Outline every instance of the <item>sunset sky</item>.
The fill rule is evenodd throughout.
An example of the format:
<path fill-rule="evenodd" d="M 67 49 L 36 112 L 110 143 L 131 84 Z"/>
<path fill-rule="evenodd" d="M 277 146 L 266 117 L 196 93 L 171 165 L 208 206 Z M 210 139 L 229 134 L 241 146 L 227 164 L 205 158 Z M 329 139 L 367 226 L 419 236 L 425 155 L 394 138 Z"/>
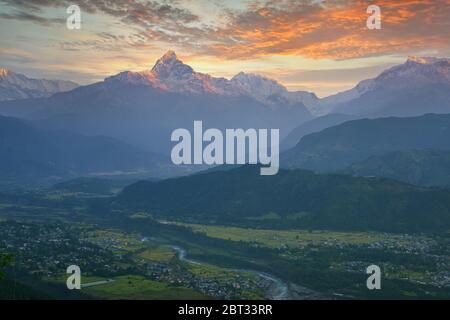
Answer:
<path fill-rule="evenodd" d="M 372 1 L 352 0 L 322 1 L 318 0 L 290 1 L 226 1 L 206 0 L 160 1 L 128 0 L 121 1 L 103 0 L 54 1 L 50 0 L 0 0 L 0 66 L 34 77 L 54 78 L 75 81 L 82 84 L 88 84 L 125 70 L 139 71 L 151 68 L 156 60 L 169 49 L 176 51 L 178 56 L 197 71 L 229 78 L 241 71 L 263 74 L 277 80 L 292 90 L 306 90 L 315 92 L 319 96 L 324 96 L 353 87 L 358 81 L 375 76 L 388 67 L 402 62 L 410 55 L 420 55 L 444 57 L 450 56 L 450 0 L 422 0 Z M 382 13 L 382 30 L 370 30 L 366 28 L 367 8 L 371 4 L 379 5 Z M 81 9 L 81 30 L 66 29 L 67 7 L 77 3 Z"/>

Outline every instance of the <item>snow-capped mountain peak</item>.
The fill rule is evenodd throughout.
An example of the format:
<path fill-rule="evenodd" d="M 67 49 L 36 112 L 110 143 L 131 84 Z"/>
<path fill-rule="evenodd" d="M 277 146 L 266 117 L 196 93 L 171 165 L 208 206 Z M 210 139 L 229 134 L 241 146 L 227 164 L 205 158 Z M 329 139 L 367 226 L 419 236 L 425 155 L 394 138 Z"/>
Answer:
<path fill-rule="evenodd" d="M 375 88 L 383 88 L 387 87 L 392 88 L 415 87 L 419 87 L 426 85 L 440 83 L 448 83 L 450 80 L 450 59 L 443 58 L 423 57 L 409 57 L 405 63 L 391 68 L 383 72 L 377 77 L 375 79 Z"/>
<path fill-rule="evenodd" d="M 12 72 L 8 69 L 4 68 L 0 68 L 0 77 L 6 77 L 10 75 L 11 73 Z"/>
<path fill-rule="evenodd" d="M 160 79 L 174 78 L 177 79 L 183 79 L 192 75 L 194 71 L 191 67 L 185 64 L 180 60 L 178 58 L 174 51 L 170 50 L 164 54 L 161 58 L 157 60 L 151 71 Z"/>
<path fill-rule="evenodd" d="M 292 92 L 275 80 L 260 75 L 249 73 L 240 72 L 231 79 L 231 82 L 241 87 L 248 94 L 261 101 L 268 103 L 280 103 L 280 99 L 284 99 L 283 104 L 293 105 L 302 104 L 313 114 L 320 114 L 320 106 L 319 100 L 314 93 L 303 91 L 298 91 Z"/>
<path fill-rule="evenodd" d="M 374 79 L 369 79 L 359 82 L 357 86 L 352 89 L 327 97 L 322 99 L 322 103 L 330 109 L 340 104 L 348 102 L 361 96 L 366 93 L 375 90 L 381 90 L 385 89 L 390 91 L 395 90 L 399 90 L 405 88 L 419 88 L 425 85 L 450 82 L 450 59 L 445 58 L 409 56 L 405 63 L 392 67 L 384 71 Z"/>
<path fill-rule="evenodd" d="M 287 89 L 276 81 L 268 78 L 264 76 L 248 73 L 240 72 L 231 79 L 231 83 L 232 82 L 244 88 L 247 92 L 251 93 L 255 96 L 260 98 L 264 98 L 271 95 L 276 94 L 283 94 L 287 92 Z"/>
<path fill-rule="evenodd" d="M 161 58 L 160 60 L 163 61 L 167 62 L 168 61 L 178 60 L 176 53 L 172 50 L 168 50 Z"/>
<path fill-rule="evenodd" d="M 440 62 L 445 62 L 449 63 L 450 61 L 450 59 L 446 58 L 427 57 L 411 56 L 409 56 L 407 62 L 412 62 L 422 64 L 428 64 L 426 65 L 434 64 Z"/>
<path fill-rule="evenodd" d="M 297 107 L 305 105 L 310 111 L 317 108 L 318 98 L 313 94 L 301 91 L 295 92 L 290 92 L 282 85 L 275 80 L 260 75 L 241 72 L 236 75 L 231 79 L 213 77 L 208 74 L 197 72 L 191 67 L 180 60 L 177 56 L 175 52 L 170 50 L 157 60 L 155 64 L 151 70 L 140 72 L 136 72 L 126 71 L 105 79 L 105 83 L 117 84 L 146 85 L 159 90 L 169 92 L 196 94 L 213 94 L 233 96 L 247 95 L 266 104 L 275 106 L 284 105 L 292 107 Z"/>
<path fill-rule="evenodd" d="M 55 93 L 69 91 L 79 86 L 77 84 L 71 81 L 51 80 L 27 78 L 27 76 L 17 73 L 5 68 L 0 68 L 0 101 L 5 100 L 10 100 L 43 97 L 47 97 Z"/>
<path fill-rule="evenodd" d="M 115 85 L 119 84 L 146 85 L 162 91 L 172 92 L 197 94 L 202 93 L 224 93 L 221 88 L 215 86 L 215 79 L 208 75 L 196 72 L 189 66 L 180 61 L 175 52 L 170 50 L 157 60 L 152 69 L 140 72 L 125 71 L 113 76 L 106 78 L 104 82 Z"/>
<path fill-rule="evenodd" d="M 424 57 L 411 56 L 402 64 L 389 68 L 373 79 L 361 81 L 357 86 L 350 90 L 322 99 L 322 103 L 334 112 L 350 114 L 366 115 L 371 117 L 380 116 L 412 116 L 427 113 L 448 113 L 450 106 L 450 59 L 446 58 Z"/>

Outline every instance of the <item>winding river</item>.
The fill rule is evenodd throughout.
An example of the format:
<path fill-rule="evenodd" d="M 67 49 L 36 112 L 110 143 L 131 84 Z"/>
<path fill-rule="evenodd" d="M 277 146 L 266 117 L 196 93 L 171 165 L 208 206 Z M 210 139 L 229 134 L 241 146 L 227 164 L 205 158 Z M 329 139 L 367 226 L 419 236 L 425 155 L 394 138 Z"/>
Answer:
<path fill-rule="evenodd" d="M 270 274 L 258 271 L 245 269 L 229 269 L 236 272 L 244 272 L 251 273 L 262 278 L 266 279 L 272 283 L 267 294 L 269 299 L 274 300 L 286 300 L 291 299 L 291 294 L 288 285 L 282 280 Z M 179 259 L 179 260 L 187 262 L 193 264 L 202 265 L 206 265 L 208 264 L 199 261 L 187 258 L 187 252 L 185 249 L 178 246 L 172 245 L 171 248 L 175 250 Z"/>

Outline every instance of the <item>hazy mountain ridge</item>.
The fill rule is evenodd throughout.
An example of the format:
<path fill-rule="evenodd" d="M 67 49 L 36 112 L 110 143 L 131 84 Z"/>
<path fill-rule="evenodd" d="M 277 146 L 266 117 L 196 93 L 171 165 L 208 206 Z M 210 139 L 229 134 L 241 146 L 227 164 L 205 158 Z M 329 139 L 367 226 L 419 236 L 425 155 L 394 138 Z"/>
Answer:
<path fill-rule="evenodd" d="M 0 175 L 3 183 L 25 181 L 32 184 L 34 179 L 72 177 L 89 174 L 125 171 L 133 171 L 156 169 L 169 163 L 161 156 L 146 152 L 113 138 L 97 136 L 93 137 L 60 131 L 48 131 L 40 130 L 23 121 L 18 119 L 0 116 Z"/>
<path fill-rule="evenodd" d="M 375 78 L 362 81 L 353 89 L 322 99 L 331 111 L 341 113 L 372 117 L 391 116 L 414 116 L 429 113 L 450 113 L 450 59 L 444 58 L 416 57 L 409 57 L 405 63 L 386 70 Z"/>
<path fill-rule="evenodd" d="M 0 71 L 0 101 L 7 100 L 11 100 L 33 98 L 48 97 L 55 93 L 69 91 L 79 86 L 78 84 L 70 81 L 55 80 L 35 79 L 29 78 L 21 74 L 13 72 L 7 69 L 1 68 Z"/>
<path fill-rule="evenodd" d="M 281 154 L 280 163 L 282 167 L 291 168 L 303 168 L 318 171 L 332 171 L 345 169 L 353 163 L 361 161 L 369 157 L 400 150 L 419 149 L 450 150 L 450 114 L 429 114 L 418 117 L 402 118 L 391 117 L 387 118 L 353 120 L 303 137 L 295 147 Z"/>
<path fill-rule="evenodd" d="M 301 139 L 303 137 L 312 133 L 319 132 L 327 128 L 338 125 L 347 121 L 356 120 L 358 117 L 350 115 L 340 114 L 335 113 L 315 118 L 302 124 L 296 128 L 292 130 L 289 134 L 281 143 L 280 151 L 285 151 L 295 146 Z"/>
<path fill-rule="evenodd" d="M 450 151 L 428 150 L 404 150 L 385 154 L 378 156 L 372 156 L 365 160 L 353 164 L 347 169 L 342 171 L 342 173 L 358 176 L 374 176 L 387 178 L 423 186 L 429 186 L 450 187 Z"/>
<path fill-rule="evenodd" d="M 306 107 L 311 114 L 316 115 L 321 112 L 321 107 L 319 98 L 313 93 L 305 91 L 288 91 L 288 89 L 275 80 L 260 75 L 241 72 L 232 78 L 230 82 L 235 84 L 249 95 L 260 101 L 273 104 L 277 97 L 285 100 L 285 103 L 292 104 L 302 103 Z"/>

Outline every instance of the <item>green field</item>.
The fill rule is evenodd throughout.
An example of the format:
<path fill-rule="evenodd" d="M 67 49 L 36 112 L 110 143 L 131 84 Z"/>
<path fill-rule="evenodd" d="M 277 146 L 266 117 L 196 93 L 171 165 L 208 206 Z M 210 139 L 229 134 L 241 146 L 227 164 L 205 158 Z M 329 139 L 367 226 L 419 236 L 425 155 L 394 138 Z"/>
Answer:
<path fill-rule="evenodd" d="M 208 297 L 192 289 L 183 287 L 173 286 L 167 284 L 146 279 L 141 276 L 131 275 L 115 277 L 113 282 L 83 289 L 83 292 L 95 298 L 104 299 L 127 299 L 150 300 L 165 300 L 188 299 L 208 299 Z"/>
<path fill-rule="evenodd" d="M 109 247 L 113 249 L 118 250 L 125 252 L 133 252 L 144 249 L 146 247 L 138 234 L 129 234 L 122 232 L 118 230 L 108 229 L 99 229 L 88 234 L 88 240 L 93 243 L 104 245 L 106 241 Z"/>
<path fill-rule="evenodd" d="M 273 230 L 253 229 L 234 227 L 192 224 L 176 223 L 192 229 L 193 231 L 203 233 L 209 237 L 233 241 L 240 241 L 257 244 L 261 246 L 272 248 L 277 248 L 281 246 L 285 246 L 295 248 L 301 248 L 310 245 L 332 245 L 341 244 L 345 245 L 360 244 L 368 245 L 378 242 L 390 242 L 396 246 L 406 245 L 410 240 L 403 235 L 390 234 L 375 232 L 341 232 L 314 230 L 315 231 L 303 230 Z M 415 237 L 414 241 L 420 240 L 425 242 L 432 241 L 423 236 L 421 237 Z"/>
<path fill-rule="evenodd" d="M 175 252 L 169 247 L 165 246 L 157 246 L 146 249 L 137 255 L 138 256 L 147 260 L 156 261 L 168 262 L 175 256 Z"/>

